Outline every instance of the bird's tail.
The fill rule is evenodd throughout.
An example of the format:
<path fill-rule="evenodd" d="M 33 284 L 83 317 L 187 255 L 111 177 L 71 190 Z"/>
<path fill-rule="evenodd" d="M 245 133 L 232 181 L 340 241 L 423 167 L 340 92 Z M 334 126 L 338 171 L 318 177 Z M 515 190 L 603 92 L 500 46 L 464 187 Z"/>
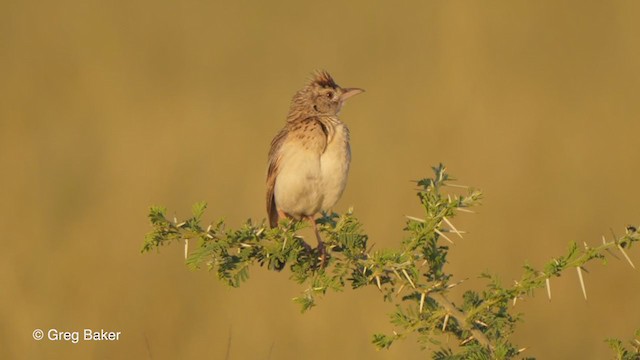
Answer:
<path fill-rule="evenodd" d="M 278 212 L 276 207 L 274 195 L 271 193 L 267 198 L 267 211 L 269 220 L 270 228 L 274 228 L 278 226 L 279 217 Z"/>

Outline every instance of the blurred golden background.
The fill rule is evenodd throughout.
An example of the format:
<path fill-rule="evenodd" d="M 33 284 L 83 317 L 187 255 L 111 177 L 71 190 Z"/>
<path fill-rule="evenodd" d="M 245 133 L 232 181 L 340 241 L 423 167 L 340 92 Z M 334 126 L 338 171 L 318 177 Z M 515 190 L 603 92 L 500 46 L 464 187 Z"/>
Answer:
<path fill-rule="evenodd" d="M 601 235 L 640 222 L 638 199 L 640 112 L 640 2 L 415 2 L 327 1 L 319 3 L 223 1 L 67 1 L 55 2 L 7 1 L 0 3 L 0 138 L 2 250 L 0 254 L 0 359 L 64 358 L 179 359 L 376 359 L 429 358 L 412 339 L 395 344 L 389 351 L 376 351 L 370 343 L 372 333 L 393 331 L 386 314 L 394 309 L 373 288 L 330 295 L 304 316 L 291 300 L 302 289 L 283 274 L 253 269 L 248 284 L 231 290 L 206 271 L 189 272 L 184 265 L 181 246 L 166 247 L 159 255 L 140 255 L 142 240 L 149 228 L 146 216 L 150 204 L 167 205 L 170 215 L 187 216 L 194 201 L 208 201 L 207 220 L 223 216 L 232 227 L 250 218 L 264 219 L 264 183 L 269 142 L 283 124 L 291 97 L 315 68 L 329 69 L 340 85 L 366 88 L 366 93 L 351 100 L 341 115 L 352 131 L 353 159 L 349 183 L 337 211 L 353 206 L 376 248 L 399 246 L 405 215 L 419 212 L 411 180 L 431 175 L 430 166 L 443 162 L 462 183 L 484 189 L 486 199 L 478 214 L 460 216 L 455 222 L 470 233 L 452 249 L 450 271 L 476 289 L 484 283 L 474 277 L 486 269 L 499 275 L 507 284 L 520 276 L 523 263 L 539 266 L 565 251 L 569 240 L 597 244 Z M 553 299 L 549 303 L 543 290 L 516 307 L 526 315 L 514 341 L 539 359 L 609 359 L 604 337 L 629 337 L 640 324 L 640 274 L 615 258 L 606 267 L 591 265 L 586 280 L 589 299 L 584 301 L 574 272 L 552 282 Z M 35 328 L 77 331 L 86 328 L 122 331 L 121 341 L 72 343 L 32 340 Z M 637 248 L 630 256 L 640 264 Z"/>

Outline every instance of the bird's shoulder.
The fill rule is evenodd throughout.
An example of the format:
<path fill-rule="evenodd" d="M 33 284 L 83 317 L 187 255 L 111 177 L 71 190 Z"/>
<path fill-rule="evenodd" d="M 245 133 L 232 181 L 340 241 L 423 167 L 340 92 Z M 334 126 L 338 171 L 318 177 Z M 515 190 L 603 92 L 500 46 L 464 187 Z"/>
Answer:
<path fill-rule="evenodd" d="M 285 128 L 288 128 L 288 134 L 289 142 L 298 146 L 302 149 L 309 151 L 315 151 L 321 153 L 325 150 L 328 140 L 330 130 L 325 123 L 319 117 L 313 116 L 288 123 Z"/>
<path fill-rule="evenodd" d="M 277 174 L 282 157 L 287 155 L 286 153 L 302 151 L 314 152 L 321 154 L 326 150 L 330 130 L 326 126 L 318 117 L 306 117 L 298 120 L 290 121 L 280 130 L 272 140 L 269 152 L 269 167 L 268 172 L 270 175 Z"/>

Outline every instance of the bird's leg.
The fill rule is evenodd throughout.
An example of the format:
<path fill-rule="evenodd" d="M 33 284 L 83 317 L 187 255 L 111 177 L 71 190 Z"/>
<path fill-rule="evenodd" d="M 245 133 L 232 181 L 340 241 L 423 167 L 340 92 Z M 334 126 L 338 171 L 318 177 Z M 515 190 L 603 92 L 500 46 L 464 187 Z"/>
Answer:
<path fill-rule="evenodd" d="M 278 218 L 278 222 L 280 219 L 284 219 L 289 217 L 285 212 L 279 209 L 277 209 Z"/>
<path fill-rule="evenodd" d="M 320 253 L 320 268 L 324 268 L 326 264 L 326 260 L 327 256 L 326 249 L 318 231 L 317 225 L 313 216 L 310 216 L 306 218 L 312 223 L 315 235 L 317 239 L 318 246 L 317 247 Z"/>
<path fill-rule="evenodd" d="M 280 219 L 292 218 L 292 217 L 283 211 L 279 209 L 277 209 L 278 217 L 278 223 Z M 298 237 L 298 238 L 303 246 L 309 254 L 312 252 L 312 249 L 310 245 L 305 241 L 302 238 Z M 294 218 L 293 219 L 296 221 L 299 221 Z"/>
<path fill-rule="evenodd" d="M 302 239 L 303 238 L 298 237 L 298 238 L 308 254 L 310 255 L 311 254 L 313 249 L 312 248 L 307 242 Z"/>

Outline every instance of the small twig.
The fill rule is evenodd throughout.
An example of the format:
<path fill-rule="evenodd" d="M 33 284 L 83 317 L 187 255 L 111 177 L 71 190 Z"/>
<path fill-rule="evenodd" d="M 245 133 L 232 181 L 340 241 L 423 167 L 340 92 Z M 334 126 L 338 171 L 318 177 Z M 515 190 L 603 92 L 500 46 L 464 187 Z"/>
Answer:
<path fill-rule="evenodd" d="M 148 355 L 150 360 L 154 359 L 153 358 L 151 351 L 150 343 L 148 338 L 146 334 L 147 333 L 142 334 L 144 335 L 145 343 Z"/>
<path fill-rule="evenodd" d="M 271 359 L 271 357 L 275 343 L 276 342 L 272 342 L 271 344 L 267 358 L 267 360 Z"/>
<path fill-rule="evenodd" d="M 446 310 L 448 314 L 457 320 L 458 324 L 464 329 L 468 331 L 472 334 L 472 337 L 464 341 L 462 345 L 467 342 L 474 338 L 482 345 L 492 350 L 492 346 L 490 341 L 485 334 L 481 331 L 469 325 L 467 321 L 467 315 L 462 312 L 455 307 L 442 293 L 438 292 L 433 292 L 428 295 L 435 301 Z"/>
<path fill-rule="evenodd" d="M 225 360 L 229 360 L 230 358 L 230 353 L 232 337 L 232 329 L 230 325 L 228 338 L 226 351 Z"/>

